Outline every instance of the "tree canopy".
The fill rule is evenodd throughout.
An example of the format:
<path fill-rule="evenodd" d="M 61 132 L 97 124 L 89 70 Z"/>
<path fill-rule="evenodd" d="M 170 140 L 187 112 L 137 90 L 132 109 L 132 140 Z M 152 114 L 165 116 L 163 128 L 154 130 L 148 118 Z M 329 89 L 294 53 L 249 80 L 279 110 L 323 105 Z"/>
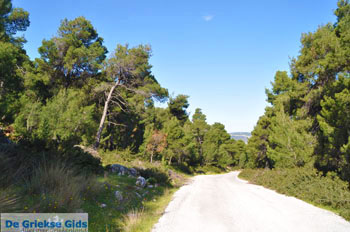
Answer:
<path fill-rule="evenodd" d="M 249 160 L 247 163 L 253 167 L 267 167 L 272 168 L 277 167 L 314 166 L 325 173 L 331 171 L 338 173 L 345 180 L 350 181 L 350 164 L 349 141 L 350 137 L 349 114 L 350 105 L 349 100 L 350 95 L 349 76 L 350 68 L 349 64 L 350 54 L 349 46 L 350 24 L 350 5 L 348 0 L 339 0 L 335 14 L 337 18 L 335 24 L 330 23 L 319 27 L 316 31 L 303 34 L 301 40 L 301 48 L 299 56 L 291 60 L 290 74 L 284 71 L 277 71 L 271 90 L 266 90 L 267 100 L 271 105 L 266 110 L 265 115 L 260 118 L 253 132 L 247 148 Z"/>
<path fill-rule="evenodd" d="M 56 149 L 64 153 L 74 147 L 92 147 L 98 151 L 102 150 L 116 152 L 124 150 L 129 152 L 130 157 L 139 157 L 152 162 L 161 162 L 165 165 L 173 165 L 190 172 L 196 167 L 210 165 L 222 168 L 238 165 L 240 156 L 245 156 L 245 144 L 232 140 L 221 123 L 209 125 L 203 112 L 198 108 L 190 121 L 188 110 L 189 104 L 187 95 L 180 94 L 169 98 L 168 90 L 160 85 L 153 73 L 150 61 L 152 50 L 150 45 L 133 46 L 117 44 L 115 50 L 107 57 L 107 51 L 102 38 L 89 20 L 83 17 L 62 20 L 56 34 L 51 38 L 42 40 L 42 44 L 38 49 L 40 57 L 30 61 L 22 46 L 25 39 L 15 37 L 17 32 L 25 30 L 29 25 L 29 14 L 21 9 L 13 8 L 10 0 L 1 1 L 0 33 L 1 37 L 0 46 L 0 100 L 1 126 L 13 129 L 12 139 L 40 150 Z M 167 107 L 155 107 L 157 101 L 162 103 L 167 102 Z"/>

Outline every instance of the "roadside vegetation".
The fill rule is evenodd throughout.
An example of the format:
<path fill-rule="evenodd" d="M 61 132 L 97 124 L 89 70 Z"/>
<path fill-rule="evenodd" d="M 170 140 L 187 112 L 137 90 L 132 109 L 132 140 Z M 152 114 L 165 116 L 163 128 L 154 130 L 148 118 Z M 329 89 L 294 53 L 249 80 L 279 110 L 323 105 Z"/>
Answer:
<path fill-rule="evenodd" d="M 291 58 L 290 71 L 277 71 L 271 89 L 266 89 L 267 101 L 269 105 L 266 109 L 264 115 L 260 117 L 249 141 L 247 147 L 247 159 L 242 161 L 247 168 L 277 168 L 281 169 L 288 168 L 315 168 L 324 175 L 328 173 L 336 173 L 343 181 L 350 182 L 350 90 L 349 61 L 350 53 L 349 46 L 350 24 L 350 5 L 348 0 L 339 0 L 338 7 L 334 12 L 336 17 L 336 22 L 320 26 L 313 32 L 302 34 L 300 54 L 295 58 Z"/>
<path fill-rule="evenodd" d="M 338 214 L 348 220 L 350 220 L 350 196 L 349 185 L 347 182 L 343 181 L 334 173 L 328 173 L 325 177 L 315 169 L 305 168 L 293 168 L 291 169 L 275 169 L 271 170 L 265 169 L 244 169 L 239 175 L 240 178 L 247 180 L 251 183 L 261 185 L 274 190 L 280 193 L 295 197 L 310 203 L 316 206 L 330 210 Z"/>
<path fill-rule="evenodd" d="M 288 195 L 294 196 L 319 206 L 333 210 L 349 220 L 350 172 L 350 78 L 349 74 L 350 54 L 349 46 L 350 24 L 350 5 L 348 0 L 338 0 L 338 7 L 335 11 L 336 21 L 318 27 L 315 31 L 302 34 L 301 39 L 301 48 L 298 56 L 290 60 L 290 71 L 277 71 L 271 88 L 266 90 L 268 106 L 265 110 L 265 114 L 259 118 L 246 147 L 246 157 L 240 158 L 240 163 L 245 169 L 240 176 L 254 183 L 263 185 Z"/>

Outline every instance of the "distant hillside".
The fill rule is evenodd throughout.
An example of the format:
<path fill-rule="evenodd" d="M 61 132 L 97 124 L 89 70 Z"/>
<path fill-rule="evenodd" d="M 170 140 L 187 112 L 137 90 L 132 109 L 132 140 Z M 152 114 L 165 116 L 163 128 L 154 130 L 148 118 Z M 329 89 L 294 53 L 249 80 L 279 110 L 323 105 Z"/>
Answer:
<path fill-rule="evenodd" d="M 236 140 L 241 140 L 245 142 L 246 143 L 247 143 L 249 138 L 251 137 L 251 133 L 249 132 L 233 132 L 229 134 L 232 136 L 230 137 Z"/>

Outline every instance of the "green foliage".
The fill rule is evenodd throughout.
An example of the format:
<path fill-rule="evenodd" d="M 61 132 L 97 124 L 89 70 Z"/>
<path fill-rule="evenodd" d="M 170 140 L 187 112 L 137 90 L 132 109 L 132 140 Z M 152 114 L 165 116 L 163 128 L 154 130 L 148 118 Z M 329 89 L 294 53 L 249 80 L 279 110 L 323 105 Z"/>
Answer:
<path fill-rule="evenodd" d="M 9 42 L 0 41 L 0 101 L 0 113 L 1 117 L 0 120 L 4 122 L 9 123 L 13 122 L 14 118 L 16 114 L 19 110 L 19 103 L 18 99 L 23 91 L 23 81 L 24 71 L 22 66 L 28 63 L 28 58 L 26 55 L 24 50 L 19 46 Z"/>
<path fill-rule="evenodd" d="M 181 122 L 175 117 L 171 117 L 170 120 L 165 123 L 164 128 L 165 132 L 167 135 L 167 147 L 166 154 L 164 158 L 168 160 L 170 165 L 171 163 L 173 158 L 180 159 L 183 153 L 184 132 L 182 127 L 181 126 Z"/>
<path fill-rule="evenodd" d="M 297 109 L 301 107 L 304 103 L 303 97 L 307 94 L 308 87 L 307 83 L 301 83 L 296 80 L 289 77 L 286 71 L 277 71 L 276 73 L 274 82 L 272 82 L 272 89 L 270 90 L 266 89 L 267 101 L 274 105 L 279 104 L 283 104 L 285 112 L 291 115 L 296 113 Z M 282 95 L 283 100 L 279 99 Z"/>
<path fill-rule="evenodd" d="M 104 106 L 108 114 L 106 114 L 106 130 L 103 131 L 102 140 L 107 142 L 103 145 L 110 150 L 131 147 L 134 152 L 138 152 L 141 145 L 146 125 L 143 122 L 147 121 L 146 109 L 154 109 L 154 100 L 163 101 L 168 97 L 168 90 L 161 87 L 151 72 L 151 65 L 148 63 L 151 56 L 151 47 L 142 45 L 131 48 L 127 46 L 118 45 L 113 55 L 105 63 L 104 72 L 107 82 L 100 83 L 94 90 L 102 93 L 110 90 L 110 99 L 104 102 Z M 100 124 L 98 133 L 102 132 L 104 123 L 102 123 L 102 128 Z M 105 120 L 103 115 L 101 120 Z M 145 150 L 145 145 L 141 149 Z"/>
<path fill-rule="evenodd" d="M 193 172 L 196 166 L 211 165 L 222 168 L 238 165 L 240 156 L 245 152 L 244 146 L 232 140 L 221 124 L 208 125 L 204 114 L 198 108 L 191 123 L 188 119 L 188 96 L 180 95 L 169 99 L 167 109 L 154 107 L 154 101 L 164 102 L 168 97 L 168 90 L 161 86 L 151 72 L 152 67 L 149 61 L 152 54 L 150 45 L 140 45 L 132 48 L 127 45 L 118 45 L 110 58 L 106 59 L 107 51 L 100 36 L 89 20 L 81 17 L 71 20 L 66 19 L 62 20 L 56 36 L 43 41 L 39 51 L 40 57 L 33 62 L 29 61 L 18 41 L 14 42 L 11 33 L 15 31 L 23 31 L 29 26 L 28 13 L 20 9 L 12 9 L 11 1 L 4 1 L 2 3 L 2 27 L 9 40 L 0 41 L 1 73 L 0 82 L 2 87 L 0 91 L 2 120 L 13 125 L 14 131 L 12 135 L 15 139 L 39 152 L 54 150 L 59 159 L 68 160 L 80 168 L 86 167 L 87 171 L 98 172 L 99 162 L 90 156 L 85 156 L 75 145 L 87 148 L 96 142 L 96 137 L 104 150 L 115 151 L 122 155 L 124 159 L 132 160 L 137 156 L 161 162 L 165 165 L 171 165 L 187 172 Z M 108 103 L 105 98 L 112 89 L 111 96 Z M 101 120 L 102 111 L 105 116 Z"/>
<path fill-rule="evenodd" d="M 54 141 L 58 144 L 60 144 L 68 142 L 73 145 L 78 144 L 81 142 L 88 144 L 92 142 L 92 138 L 98 125 L 94 119 L 95 105 L 87 105 L 86 99 L 87 99 L 86 93 L 72 89 L 60 91 L 57 95 L 47 101 L 46 105 L 42 105 L 40 102 L 29 104 L 30 100 L 24 97 L 23 96 L 22 110 L 15 122 L 15 129 L 17 133 L 29 136 L 34 139 L 50 142 Z"/>
<path fill-rule="evenodd" d="M 275 190 L 281 193 L 296 197 L 319 206 L 331 209 L 339 214 L 346 219 L 350 221 L 350 203 L 348 199 L 350 198 L 349 184 L 339 179 L 335 173 L 329 173 L 325 177 L 314 169 L 307 167 L 305 168 L 279 169 L 267 170 L 257 169 L 259 170 L 245 169 L 240 173 L 239 177 L 249 180 L 252 183 L 262 185 Z"/>
<path fill-rule="evenodd" d="M 198 159 L 200 159 L 199 162 L 202 163 L 203 161 L 203 147 L 204 137 L 210 127 L 207 123 L 206 120 L 206 116 L 203 114 L 201 109 L 197 108 L 194 113 L 192 119 L 192 133 L 194 137 L 195 141 L 195 148 L 197 149 Z"/>
<path fill-rule="evenodd" d="M 306 120 L 294 120 L 289 117 L 284 111 L 283 104 L 279 110 L 274 117 L 272 117 L 271 121 L 269 141 L 270 145 L 267 149 L 267 156 L 273 163 L 274 167 L 299 167 L 303 166 L 307 163 L 310 163 L 314 148 L 315 143 L 315 139 L 313 135 L 307 131 L 311 126 L 311 121 L 306 119 Z"/>
<path fill-rule="evenodd" d="M 153 218 L 146 218 L 153 221 L 160 216 L 159 205 L 163 208 L 170 198 L 164 186 L 170 187 L 183 181 L 183 177 L 158 162 L 154 164 L 147 164 L 139 168 L 141 175 L 147 178 L 149 183 L 162 185 L 156 188 L 140 190 L 138 196 L 134 178 L 110 176 L 105 173 L 104 186 L 97 182 L 97 178 L 93 174 L 100 175 L 104 169 L 96 151 L 89 148 L 95 141 L 95 136 L 104 107 L 107 92 L 119 81 L 120 85 L 113 94 L 102 132 L 101 147 L 110 151 L 103 154 L 104 164 L 130 161 L 144 163 L 135 159 L 140 156 L 147 157 L 149 150 L 155 150 L 155 159 L 171 162 L 193 172 L 192 165 L 196 165 L 202 160 L 198 154 L 191 123 L 187 119 L 187 96 L 181 95 L 171 101 L 169 109 L 162 109 L 154 106 L 155 101 L 166 102 L 169 91 L 161 86 L 151 72 L 151 48 L 147 44 L 134 47 L 118 45 L 110 59 L 106 60 L 107 50 L 93 25 L 82 16 L 72 20 L 63 19 L 56 36 L 43 41 L 39 49 L 40 57 L 31 62 L 23 49 L 24 37 L 15 37 L 17 32 L 25 31 L 29 24 L 29 13 L 19 8 L 12 8 L 11 0 L 0 0 L 0 161 L 0 212 L 68 212 L 85 211 L 91 215 L 89 227 L 96 231 L 119 230 L 123 216 L 131 209 L 143 207 Z M 124 200 L 117 203 L 114 194 L 115 190 L 123 191 Z M 164 193 L 168 200 L 160 203 L 153 201 Z M 101 209 L 100 203 L 107 203 L 108 209 Z M 155 149 L 147 149 L 149 144 L 153 144 Z M 4 127 L 9 128 L 5 135 L 2 131 Z M 165 141 L 170 136 L 171 140 Z"/>
<path fill-rule="evenodd" d="M 23 39 L 15 38 L 13 37 L 17 32 L 26 30 L 30 23 L 29 20 L 29 13 L 25 11 L 21 8 L 13 8 L 12 5 L 12 1 L 10 0 L 0 0 L 0 40 L 3 41 L 11 41 L 16 43 L 21 42 L 23 42 Z"/>
<path fill-rule="evenodd" d="M 211 126 L 206 123 L 206 117 L 198 108 L 193 116 L 192 122 L 187 120 L 186 122 L 181 121 L 170 112 L 169 105 L 167 109 L 149 108 L 147 112 L 148 117 L 145 121 L 147 124 L 144 136 L 144 142 L 140 150 L 143 157 L 152 157 L 156 160 L 160 160 L 165 164 L 171 165 L 175 168 L 187 173 L 192 173 L 200 166 L 206 166 L 210 165 L 222 168 L 238 165 L 240 156 L 246 153 L 245 148 L 245 144 L 241 141 L 235 141 L 230 139 L 230 135 L 226 132 L 222 124 L 216 123 Z M 156 152 L 153 148 L 154 158 L 152 155 L 152 147 L 157 149 L 157 146 L 152 146 L 155 134 L 156 130 L 158 135 L 164 134 L 166 138 L 166 146 Z"/>
<path fill-rule="evenodd" d="M 86 157 L 88 154 L 77 151 L 74 153 L 64 154 L 53 151 L 45 152 L 38 152 L 25 149 L 21 146 L 13 144 L 8 144 L 0 143 L 0 158 L 2 162 L 0 162 L 0 203 L 3 207 L 1 210 L 9 209 L 7 212 L 73 212 L 81 206 L 83 197 L 89 197 L 96 192 L 94 178 L 90 176 L 93 171 L 97 171 L 100 166 L 99 160 L 94 163 Z M 93 189 L 88 192 L 86 191 L 88 187 Z"/>
<path fill-rule="evenodd" d="M 189 106 L 188 100 L 188 96 L 184 95 L 179 95 L 175 98 L 170 98 L 168 105 L 169 110 L 172 115 L 176 117 L 179 121 L 183 122 L 187 120 L 188 118 L 188 116 L 186 110 Z"/>
<path fill-rule="evenodd" d="M 157 179 L 153 178 L 155 177 L 151 177 L 147 179 L 147 183 L 153 185 L 157 183 Z"/>
<path fill-rule="evenodd" d="M 79 17 L 71 21 L 64 19 L 61 24 L 58 30 L 58 35 L 49 40 L 43 40 L 42 46 L 39 48 L 40 58 L 36 59 L 36 63 L 39 74 L 50 90 L 51 94 L 57 94 L 57 86 L 67 88 L 71 86 L 78 87 L 82 87 L 89 78 L 98 78 L 107 50 L 102 44 L 103 40 L 97 33 L 90 22 L 83 17 Z"/>
<path fill-rule="evenodd" d="M 252 168 L 256 167 L 261 168 L 268 167 L 272 167 L 272 163 L 270 159 L 269 159 L 267 155 L 267 151 L 269 147 L 269 128 L 271 123 L 269 115 L 271 115 L 271 108 L 266 108 L 265 115 L 260 117 L 257 124 L 254 129 L 252 133 L 252 137 L 248 141 L 247 152 L 248 160 L 246 163 L 246 167 Z"/>
<path fill-rule="evenodd" d="M 150 230 L 163 213 L 165 208 L 170 201 L 172 195 L 176 190 L 176 188 L 169 188 L 169 186 L 160 186 L 152 188 L 139 188 L 135 185 L 136 179 L 131 177 L 119 176 L 112 174 L 98 180 L 103 183 L 103 187 L 104 187 L 94 199 L 87 199 L 82 206 L 82 211 L 89 213 L 89 229 L 93 231 L 146 231 Z M 118 201 L 115 197 L 115 191 L 119 191 L 123 196 L 123 201 Z M 102 208 L 101 203 L 106 204 L 106 207 Z"/>
<path fill-rule="evenodd" d="M 272 104 L 260 119 L 253 132 L 247 148 L 248 156 L 247 167 L 287 167 L 314 166 L 326 173 L 330 171 L 336 171 L 343 180 L 350 181 L 350 173 L 349 132 L 350 84 L 348 75 L 350 59 L 350 8 L 349 1 L 340 0 L 335 11 L 337 18 L 337 23 L 321 26 L 314 32 L 303 34 L 301 40 L 301 49 L 298 57 L 291 60 L 290 75 L 285 72 L 277 71 L 271 90 L 266 90 L 268 102 Z"/>
<path fill-rule="evenodd" d="M 113 80 L 118 80 L 127 86 L 133 86 L 135 87 L 144 85 L 145 78 L 150 80 L 148 81 L 155 81 L 154 77 L 151 74 L 151 67 L 152 67 L 149 63 L 149 59 L 151 55 L 151 47 L 149 46 L 140 45 L 137 47 L 129 48 L 129 45 L 118 45 L 114 52 L 113 56 L 108 60 L 105 68 L 107 72 L 109 77 Z"/>
<path fill-rule="evenodd" d="M 92 182 L 95 180 L 79 174 L 74 169 L 74 168 L 64 163 L 43 163 L 35 170 L 31 178 L 27 181 L 23 190 L 23 194 L 27 196 L 31 196 L 33 201 L 31 205 L 30 204 L 31 198 L 24 201 L 28 203 L 24 207 L 25 211 L 42 213 L 51 212 L 73 212 L 81 207 L 83 197 L 94 197 L 94 191 L 98 192 L 98 189 L 95 188 L 96 184 Z"/>
<path fill-rule="evenodd" d="M 169 185 L 170 183 L 170 178 L 167 169 L 161 166 L 154 166 L 154 167 L 143 169 L 137 169 L 141 176 L 147 179 L 150 179 L 151 182 L 153 182 L 164 185 Z"/>
<path fill-rule="evenodd" d="M 327 95 L 321 103 L 322 109 L 317 118 L 320 126 L 319 137 L 321 142 L 318 146 L 318 150 L 321 154 L 318 158 L 318 165 L 322 168 L 324 168 L 328 171 L 338 171 L 344 179 L 350 181 L 350 134 L 349 130 L 350 126 L 350 88 L 344 88 L 340 93 L 335 93 L 334 97 L 328 97 Z"/>
<path fill-rule="evenodd" d="M 201 174 L 211 174 L 215 173 L 216 174 L 224 172 L 222 171 L 224 170 L 219 167 L 210 165 L 207 165 L 199 167 L 196 169 L 196 173 Z"/>
<path fill-rule="evenodd" d="M 220 167 L 224 167 L 230 164 L 231 164 L 231 157 L 229 153 L 228 152 L 230 149 L 230 145 L 226 144 L 230 142 L 230 136 L 226 131 L 223 124 L 218 123 L 214 123 L 205 135 L 203 145 L 204 152 L 203 153 L 204 159 L 207 164 L 214 164 L 217 162 Z"/>

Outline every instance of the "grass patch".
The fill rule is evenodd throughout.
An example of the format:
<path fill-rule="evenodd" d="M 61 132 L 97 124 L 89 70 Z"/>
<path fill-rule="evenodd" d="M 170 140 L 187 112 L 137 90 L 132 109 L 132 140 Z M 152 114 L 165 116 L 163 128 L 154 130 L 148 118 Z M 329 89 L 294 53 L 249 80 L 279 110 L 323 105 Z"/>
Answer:
<path fill-rule="evenodd" d="M 0 173 L 0 212 L 7 213 L 43 213 L 47 212 L 54 213 L 81 213 L 85 212 L 89 214 L 89 228 L 91 232 L 124 231 L 149 231 L 158 220 L 171 199 L 172 194 L 185 182 L 186 176 L 164 166 L 159 162 L 151 163 L 136 159 L 128 160 L 108 154 L 102 154 L 104 167 L 96 165 L 93 161 L 91 166 L 84 164 L 91 161 L 87 159 L 82 159 L 79 152 L 77 160 L 74 152 L 71 159 L 55 159 L 55 153 L 34 153 L 35 159 L 31 156 L 30 160 L 18 159 L 25 156 L 25 151 L 16 146 L 5 146 L 0 149 L 0 157 L 4 162 L 0 163 L 0 169 L 7 171 Z M 149 186 L 143 188 L 136 186 L 136 178 L 129 176 L 121 176 L 108 171 L 107 165 L 116 163 L 136 168 L 142 176 L 146 178 Z M 104 173 L 88 171 L 95 168 L 99 170 L 105 169 Z M 76 163 L 89 166 L 88 170 L 82 168 Z M 116 195 L 116 191 L 122 195 L 122 199 Z"/>
<path fill-rule="evenodd" d="M 170 200 L 173 193 L 175 192 L 176 188 L 171 188 L 169 191 L 168 187 L 159 185 L 158 187 L 148 188 L 150 187 L 142 188 L 135 186 L 136 178 L 123 176 L 119 176 L 115 174 L 111 174 L 106 177 L 98 179 L 102 185 L 103 183 L 103 191 L 94 199 L 85 200 L 82 207 L 83 211 L 89 213 L 89 229 L 92 231 L 150 231 L 153 225 L 159 218 Z M 115 196 L 115 191 L 118 191 L 122 194 L 123 198 L 120 202 Z M 103 203 L 106 207 L 101 207 Z"/>
<path fill-rule="evenodd" d="M 165 209 L 171 200 L 174 193 L 176 192 L 177 188 L 170 189 L 165 189 L 163 195 L 159 197 L 154 199 L 155 200 L 145 202 L 143 210 L 133 210 L 127 214 L 124 220 L 124 226 L 123 231 L 128 232 L 146 232 L 151 231 L 154 225 L 159 219 L 162 215 Z"/>
<path fill-rule="evenodd" d="M 336 174 L 330 173 L 325 177 L 314 169 L 306 168 L 294 168 L 292 169 L 276 169 L 272 170 L 260 169 L 255 170 L 251 169 L 244 169 L 239 175 L 240 178 L 247 180 L 251 183 L 261 185 L 274 190 L 280 193 L 295 197 L 322 208 L 335 212 L 347 220 L 350 220 L 350 197 L 349 184 L 339 179 L 339 178 Z"/>
<path fill-rule="evenodd" d="M 31 212 L 38 212 L 42 213 L 57 212 L 64 213 L 69 212 L 73 212 L 81 207 L 83 198 L 93 198 L 100 190 L 99 186 L 95 183 L 95 177 L 82 175 L 73 168 L 64 163 L 49 163 L 45 162 L 36 169 L 30 179 L 25 181 L 24 185 L 20 188 L 21 195 L 25 196 L 23 200 L 23 210 Z"/>
<path fill-rule="evenodd" d="M 112 173 L 105 173 L 104 177 L 100 177 L 99 181 L 103 186 L 103 191 L 93 200 L 88 200 L 84 202 L 82 209 L 89 214 L 89 229 L 92 231 L 151 231 L 153 226 L 161 216 L 171 199 L 173 194 L 186 180 L 186 176 L 164 166 L 159 162 L 150 163 L 136 158 L 126 159 L 125 157 L 133 156 L 126 151 L 104 152 L 100 151 L 103 165 L 107 167 L 112 164 L 120 164 L 130 168 L 136 168 L 140 175 L 147 179 L 149 184 L 153 186 L 152 188 L 147 187 L 141 188 L 135 185 L 137 179 L 133 177 L 122 176 Z M 115 196 L 115 191 L 119 191 L 123 197 L 122 201 L 118 201 Z M 102 203 L 107 206 L 102 208 Z"/>

